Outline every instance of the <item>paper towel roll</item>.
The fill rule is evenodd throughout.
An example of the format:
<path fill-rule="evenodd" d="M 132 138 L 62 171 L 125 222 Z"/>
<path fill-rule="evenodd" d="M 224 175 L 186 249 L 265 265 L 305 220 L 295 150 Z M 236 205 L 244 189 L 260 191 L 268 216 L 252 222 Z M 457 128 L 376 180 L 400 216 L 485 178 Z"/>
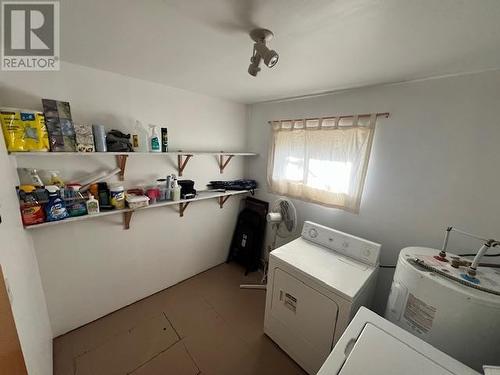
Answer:
<path fill-rule="evenodd" d="M 280 213 L 270 212 L 272 213 L 268 213 L 266 218 L 268 222 L 273 223 L 277 223 L 282 221 L 282 217 Z"/>

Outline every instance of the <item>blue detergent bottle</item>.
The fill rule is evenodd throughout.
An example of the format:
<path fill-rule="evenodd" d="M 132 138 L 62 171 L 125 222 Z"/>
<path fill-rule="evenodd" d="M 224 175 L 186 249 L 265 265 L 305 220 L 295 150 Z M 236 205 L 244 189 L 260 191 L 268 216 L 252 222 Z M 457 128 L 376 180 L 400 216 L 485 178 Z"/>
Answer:
<path fill-rule="evenodd" d="M 67 212 L 64 200 L 60 197 L 59 190 L 60 190 L 57 186 L 53 185 L 49 185 L 45 187 L 49 194 L 49 200 L 44 206 L 47 221 L 55 221 L 62 220 L 68 217 L 68 212 Z"/>

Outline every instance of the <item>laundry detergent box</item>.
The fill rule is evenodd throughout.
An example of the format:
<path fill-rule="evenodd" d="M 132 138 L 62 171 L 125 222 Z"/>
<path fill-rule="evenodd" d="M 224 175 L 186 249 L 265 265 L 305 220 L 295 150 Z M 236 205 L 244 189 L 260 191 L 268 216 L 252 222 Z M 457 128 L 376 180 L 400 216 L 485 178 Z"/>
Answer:
<path fill-rule="evenodd" d="M 27 110 L 12 108 L 0 108 L 0 121 L 7 149 L 10 152 L 24 152 L 49 151 L 49 142 L 47 130 L 43 113 L 35 110 Z"/>

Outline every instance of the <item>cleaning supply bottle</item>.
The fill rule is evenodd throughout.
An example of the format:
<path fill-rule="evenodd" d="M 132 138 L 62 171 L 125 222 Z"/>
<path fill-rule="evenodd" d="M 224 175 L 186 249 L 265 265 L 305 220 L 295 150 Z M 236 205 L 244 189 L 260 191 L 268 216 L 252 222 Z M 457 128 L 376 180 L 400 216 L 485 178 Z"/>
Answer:
<path fill-rule="evenodd" d="M 64 200 L 60 197 L 59 192 L 59 188 L 54 185 L 48 185 L 44 188 L 49 192 L 49 199 L 47 203 L 46 203 L 44 207 L 46 215 L 47 221 L 56 221 L 65 219 L 68 215 L 65 204 Z"/>
<path fill-rule="evenodd" d="M 136 120 L 135 126 L 134 133 L 132 137 L 132 145 L 135 153 L 136 152 L 147 152 L 149 151 L 148 140 L 149 138 L 148 133 L 142 124 L 139 120 Z"/>
<path fill-rule="evenodd" d="M 58 186 L 59 188 L 63 188 L 65 185 L 64 181 L 62 180 L 60 176 L 59 171 L 53 170 L 48 171 L 48 172 L 50 175 L 50 179 L 49 184 Z"/>
<path fill-rule="evenodd" d="M 87 211 L 89 215 L 99 213 L 99 203 L 97 199 L 96 200 L 92 194 L 90 194 L 89 197 L 90 198 L 86 201 Z"/>
<path fill-rule="evenodd" d="M 166 179 L 157 179 L 157 187 L 159 191 L 159 195 L 158 200 L 161 201 L 166 201 L 167 199 L 167 192 Z"/>
<path fill-rule="evenodd" d="M 23 169 L 23 171 L 26 171 L 28 175 L 30 180 L 30 184 L 35 185 L 33 186 L 39 187 L 44 186 L 44 185 L 36 169 Z"/>
<path fill-rule="evenodd" d="M 172 198 L 172 189 L 173 179 L 172 175 L 168 175 L 166 179 L 166 195 L 165 193 L 166 200 L 171 200 Z"/>
<path fill-rule="evenodd" d="M 161 152 L 160 141 L 160 137 L 158 129 L 159 128 L 155 125 L 150 124 L 151 131 L 150 144 L 150 152 Z"/>
<path fill-rule="evenodd" d="M 173 183 L 172 196 L 172 200 L 175 201 L 179 201 L 181 197 L 181 188 L 178 184 L 177 178 L 175 178 Z"/>
<path fill-rule="evenodd" d="M 162 126 L 161 131 L 161 151 L 164 152 L 168 152 L 168 129 L 165 127 L 164 129 Z"/>

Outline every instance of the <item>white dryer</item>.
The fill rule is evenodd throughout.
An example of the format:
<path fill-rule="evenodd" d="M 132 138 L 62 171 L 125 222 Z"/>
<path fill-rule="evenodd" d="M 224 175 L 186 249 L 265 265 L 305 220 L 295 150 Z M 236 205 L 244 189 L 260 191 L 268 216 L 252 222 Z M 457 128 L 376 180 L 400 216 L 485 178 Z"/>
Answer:
<path fill-rule="evenodd" d="M 423 374 L 430 375 L 480 375 L 477 372 L 433 347 L 429 344 L 407 332 L 369 310 L 361 307 L 348 327 L 321 368 L 317 375 L 358 375 L 362 374 L 379 375 L 419 375 Z"/>
<path fill-rule="evenodd" d="M 316 374 L 337 341 L 360 306 L 370 304 L 375 287 L 381 245 L 317 224 L 305 221 L 301 237 L 271 252 L 269 262 L 264 331 L 275 342 L 309 374 Z"/>

